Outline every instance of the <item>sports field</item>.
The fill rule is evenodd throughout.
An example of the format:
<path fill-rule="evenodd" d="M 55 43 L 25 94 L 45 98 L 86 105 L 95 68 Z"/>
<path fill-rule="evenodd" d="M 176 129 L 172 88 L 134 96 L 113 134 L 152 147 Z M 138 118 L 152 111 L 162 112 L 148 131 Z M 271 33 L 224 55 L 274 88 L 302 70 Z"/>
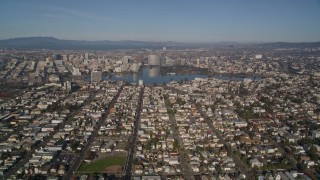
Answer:
<path fill-rule="evenodd" d="M 116 165 L 123 166 L 125 165 L 126 157 L 124 156 L 111 156 L 113 157 L 108 157 L 101 159 L 95 161 L 91 163 L 88 163 L 82 162 L 79 169 L 78 168 L 78 173 L 85 172 L 104 172 L 107 167 Z"/>

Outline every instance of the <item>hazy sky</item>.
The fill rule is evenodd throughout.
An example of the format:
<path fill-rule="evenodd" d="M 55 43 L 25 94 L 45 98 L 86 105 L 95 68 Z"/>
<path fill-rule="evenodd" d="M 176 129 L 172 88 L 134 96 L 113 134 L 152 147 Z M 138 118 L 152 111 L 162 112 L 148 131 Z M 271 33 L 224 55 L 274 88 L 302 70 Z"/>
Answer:
<path fill-rule="evenodd" d="M 0 0 L 0 39 L 19 37 L 42 36 L 50 36 L 62 39 L 89 40 L 133 40 L 156 41 L 203 42 L 236 41 L 241 42 L 270 42 L 277 41 L 300 42 L 320 41 L 320 0 L 126 0 L 46 0 Z"/>

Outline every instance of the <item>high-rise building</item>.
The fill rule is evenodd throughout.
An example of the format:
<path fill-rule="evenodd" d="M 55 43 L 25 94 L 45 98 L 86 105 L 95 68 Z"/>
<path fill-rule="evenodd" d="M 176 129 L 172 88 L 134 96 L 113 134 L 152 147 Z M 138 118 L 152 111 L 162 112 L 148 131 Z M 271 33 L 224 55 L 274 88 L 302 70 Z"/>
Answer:
<path fill-rule="evenodd" d="M 131 69 L 133 72 L 138 72 L 140 67 L 141 66 L 137 63 L 133 63 Z"/>
<path fill-rule="evenodd" d="M 52 57 L 47 57 L 46 59 L 46 63 L 54 62 L 55 59 Z"/>
<path fill-rule="evenodd" d="M 62 58 L 64 61 L 68 61 L 68 56 L 67 55 L 63 55 Z"/>
<path fill-rule="evenodd" d="M 72 83 L 73 82 L 67 81 L 65 82 L 64 83 L 64 89 L 68 92 L 72 92 Z"/>
<path fill-rule="evenodd" d="M 161 63 L 160 56 L 159 55 L 153 54 L 154 55 L 149 55 L 148 58 L 148 65 L 153 66 L 159 66 Z"/>
<path fill-rule="evenodd" d="M 257 54 L 256 56 L 255 54 L 255 59 L 259 60 L 263 58 L 263 55 L 261 54 Z"/>
<path fill-rule="evenodd" d="M 72 67 L 72 75 L 75 76 L 81 76 L 81 72 L 80 72 L 79 68 Z"/>
<path fill-rule="evenodd" d="M 131 63 L 132 59 L 132 56 L 123 56 L 121 59 L 122 63 L 125 64 Z"/>
<path fill-rule="evenodd" d="M 54 60 L 62 60 L 62 56 L 59 54 L 55 54 L 52 56 Z"/>
<path fill-rule="evenodd" d="M 91 74 L 91 82 L 98 82 L 102 81 L 102 72 L 100 71 L 92 71 Z"/>
<path fill-rule="evenodd" d="M 161 56 L 160 58 L 160 62 L 161 66 L 165 66 L 166 64 L 166 57 L 165 56 Z"/>
<path fill-rule="evenodd" d="M 143 80 L 140 79 L 138 82 L 139 86 L 143 86 L 144 83 Z"/>
<path fill-rule="evenodd" d="M 85 53 L 85 59 L 88 60 L 89 58 L 89 54 L 87 53 Z"/>
<path fill-rule="evenodd" d="M 197 65 L 195 66 L 200 67 L 200 59 L 198 57 L 197 61 Z"/>

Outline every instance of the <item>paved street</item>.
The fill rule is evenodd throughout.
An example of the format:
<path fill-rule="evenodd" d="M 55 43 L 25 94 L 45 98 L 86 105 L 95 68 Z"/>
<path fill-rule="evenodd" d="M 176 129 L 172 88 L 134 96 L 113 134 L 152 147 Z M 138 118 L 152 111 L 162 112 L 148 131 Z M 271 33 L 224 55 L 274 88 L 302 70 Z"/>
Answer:
<path fill-rule="evenodd" d="M 218 130 L 214 127 L 210 118 L 205 114 L 201 111 L 200 107 L 197 107 L 197 109 L 200 113 L 203 118 L 204 116 L 205 121 L 217 136 L 222 143 L 223 143 L 225 147 L 227 147 L 229 153 L 227 154 L 234 160 L 236 164 L 236 166 L 241 172 L 242 173 L 246 175 L 246 179 L 247 178 L 251 179 L 252 178 L 252 174 L 249 170 L 248 172 L 249 167 L 245 164 L 242 161 L 239 157 L 235 155 L 231 149 L 230 145 L 224 139 Z"/>
<path fill-rule="evenodd" d="M 74 174 L 74 173 L 79 167 L 85 156 L 89 151 L 89 148 L 91 144 L 94 140 L 98 133 L 98 131 L 100 128 L 103 122 L 107 117 L 111 108 L 112 108 L 122 90 L 122 86 L 117 93 L 117 94 L 108 105 L 106 109 L 105 108 L 105 112 L 99 120 L 97 124 L 94 128 L 94 130 L 87 143 L 81 151 L 79 155 L 76 159 L 71 165 L 69 169 L 64 178 L 66 180 L 67 180 L 71 179 Z"/>
<path fill-rule="evenodd" d="M 192 170 L 189 165 L 189 158 L 186 151 L 183 146 L 183 140 L 180 136 L 178 130 L 177 123 L 175 118 L 172 114 L 168 114 L 169 116 L 170 122 L 172 123 L 174 136 L 176 141 L 178 141 L 179 150 L 178 154 L 181 168 L 183 177 L 186 179 L 190 180 L 194 180 L 194 175 Z M 167 98 L 165 101 L 167 109 L 169 109 L 169 102 Z"/>
<path fill-rule="evenodd" d="M 96 96 L 97 92 L 93 92 L 85 101 L 80 108 L 75 111 L 71 112 L 66 118 L 66 120 L 57 127 L 54 132 L 51 133 L 49 137 L 45 139 L 40 143 L 39 147 L 43 147 L 44 146 L 51 140 L 53 136 L 59 129 L 63 127 L 69 122 L 68 119 L 69 119 L 77 114 L 82 108 L 83 107 L 92 101 L 95 96 Z M 3 179 L 7 179 L 21 168 L 24 164 L 28 162 L 37 148 L 32 148 L 27 154 L 24 158 L 11 168 L 10 169 L 5 175 L 3 178 Z"/>
<path fill-rule="evenodd" d="M 136 145 L 138 130 L 140 125 L 140 121 L 141 109 L 143 101 L 144 87 L 142 87 L 140 91 L 138 106 L 136 111 L 134 127 L 134 132 L 133 132 L 130 144 L 131 144 L 129 151 L 127 160 L 125 170 L 125 179 L 131 179 L 132 171 L 132 167 Z"/>
<path fill-rule="evenodd" d="M 246 164 L 244 164 L 239 157 L 237 157 L 231 150 L 228 152 L 230 152 L 229 156 L 235 161 L 236 165 L 236 166 L 240 171 L 242 173 L 246 175 L 246 177 L 250 179 L 252 177 L 252 173 L 249 171 L 247 170 L 249 169 Z M 204 117 L 205 121 L 208 125 L 213 131 L 217 136 L 219 139 L 224 145 L 226 147 L 229 149 L 231 148 L 230 147 L 229 145 L 224 139 L 220 133 L 213 125 L 211 120 L 207 115 L 202 112 L 201 107 L 198 107 L 196 106 L 198 111 L 199 111 L 202 117 Z M 186 93 L 182 91 L 175 88 L 169 87 L 167 88 L 178 93 L 185 94 L 187 94 Z M 196 105 L 195 103 L 193 101 L 192 103 Z"/>

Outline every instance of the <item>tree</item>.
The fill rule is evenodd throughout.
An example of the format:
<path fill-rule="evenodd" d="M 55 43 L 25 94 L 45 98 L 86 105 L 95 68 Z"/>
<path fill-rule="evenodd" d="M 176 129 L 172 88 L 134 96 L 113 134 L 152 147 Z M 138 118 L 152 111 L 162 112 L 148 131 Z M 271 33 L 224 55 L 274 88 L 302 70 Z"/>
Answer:
<path fill-rule="evenodd" d="M 218 174 L 221 174 L 222 173 L 222 169 L 220 164 L 216 165 L 216 170 Z"/>
<path fill-rule="evenodd" d="M 178 150 L 179 145 L 177 140 L 174 140 L 173 144 L 173 148 L 174 150 Z"/>
<path fill-rule="evenodd" d="M 250 93 L 249 92 L 244 85 L 244 83 L 241 83 L 239 89 L 239 93 L 240 97 L 246 96 Z"/>
<path fill-rule="evenodd" d="M 304 139 L 300 139 L 298 142 L 298 144 L 302 146 L 306 144 L 312 145 L 310 144 L 314 144 L 317 142 L 313 139 L 309 138 L 302 138 Z"/>
<path fill-rule="evenodd" d="M 71 147 L 73 151 L 77 151 L 77 147 L 79 146 L 80 142 L 78 141 L 72 141 L 71 143 Z"/>
<path fill-rule="evenodd" d="M 294 132 L 295 134 L 298 130 L 298 127 L 296 123 L 294 123 L 292 127 L 293 134 Z"/>
<path fill-rule="evenodd" d="M 317 151 L 315 147 L 313 146 L 308 150 L 307 154 L 310 156 L 311 160 L 315 161 L 319 160 L 319 154 L 318 156 Z"/>
<path fill-rule="evenodd" d="M 307 169 L 307 165 L 302 163 L 298 163 L 297 166 L 298 170 L 301 171 L 305 171 Z"/>

